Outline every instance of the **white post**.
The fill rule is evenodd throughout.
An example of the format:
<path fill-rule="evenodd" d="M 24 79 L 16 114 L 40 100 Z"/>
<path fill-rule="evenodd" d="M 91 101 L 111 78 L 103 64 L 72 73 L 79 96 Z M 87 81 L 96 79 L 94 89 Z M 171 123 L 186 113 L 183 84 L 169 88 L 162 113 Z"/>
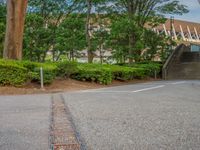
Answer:
<path fill-rule="evenodd" d="M 187 26 L 187 28 L 189 35 L 189 39 L 192 40 L 192 37 L 191 32 L 189 26 Z"/>
<path fill-rule="evenodd" d="M 173 31 L 175 40 L 177 40 L 177 37 L 175 29 L 174 24 L 172 24 Z"/>
<path fill-rule="evenodd" d="M 40 67 L 40 75 L 41 85 L 41 89 L 45 89 L 44 88 L 43 75 L 43 69 L 44 68 Z"/>
<path fill-rule="evenodd" d="M 165 35 L 168 36 L 168 35 L 165 24 L 163 24 L 163 28 L 165 32 Z"/>
<path fill-rule="evenodd" d="M 157 71 L 155 69 L 154 74 L 154 79 L 157 79 Z"/>
<path fill-rule="evenodd" d="M 170 30 L 169 32 L 168 30 L 168 35 L 171 36 Z"/>
<path fill-rule="evenodd" d="M 184 42 L 185 41 L 186 41 L 184 33 L 181 25 L 180 26 L 181 34 Z"/>
<path fill-rule="evenodd" d="M 195 27 L 194 26 L 194 30 L 196 35 L 197 40 L 199 40 L 199 36 L 197 31 Z"/>

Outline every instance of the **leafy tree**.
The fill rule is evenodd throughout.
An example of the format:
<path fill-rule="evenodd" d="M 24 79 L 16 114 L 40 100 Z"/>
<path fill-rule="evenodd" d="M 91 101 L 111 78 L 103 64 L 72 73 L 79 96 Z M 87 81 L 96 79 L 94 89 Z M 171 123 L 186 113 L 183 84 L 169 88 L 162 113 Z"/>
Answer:
<path fill-rule="evenodd" d="M 0 2 L 0 57 L 4 56 L 3 55 L 3 44 L 5 36 L 6 24 L 6 4 L 2 2 Z"/>
<path fill-rule="evenodd" d="M 160 15 L 164 13 L 177 14 L 182 14 L 188 12 L 188 11 L 185 6 L 180 4 L 181 3 L 177 0 L 118 0 L 113 2 L 115 7 L 115 11 L 117 9 L 119 14 L 124 14 L 128 16 L 127 18 L 130 22 L 134 20 L 135 23 L 133 27 L 133 29 L 136 24 L 139 27 L 144 27 L 147 23 L 151 25 L 154 25 L 159 23 L 159 22 L 161 18 L 161 21 L 164 16 Z M 129 40 L 129 63 L 132 63 L 134 59 L 133 60 L 134 55 L 138 55 L 136 51 L 135 52 L 135 47 L 137 43 L 137 34 L 136 34 L 130 30 L 128 33 Z"/>
<path fill-rule="evenodd" d="M 104 59 L 104 54 L 105 50 L 108 50 L 108 48 L 106 44 L 108 40 L 108 35 L 109 37 L 108 31 L 103 27 L 101 27 L 98 29 L 94 32 L 93 31 L 92 44 L 92 49 L 94 50 L 98 50 L 99 52 L 100 60 L 101 64 L 102 64 L 104 60 L 103 57 Z"/>
<path fill-rule="evenodd" d="M 91 26 L 92 26 L 91 22 L 92 18 L 92 10 L 94 10 L 94 14 L 96 12 L 101 13 L 99 12 L 105 13 L 106 9 L 105 9 L 108 4 L 111 1 L 109 0 L 86 0 L 86 21 L 85 28 L 86 36 L 87 48 L 88 58 L 88 62 L 91 63 L 93 62 L 93 56 L 94 58 L 93 52 L 94 50 L 92 44 L 92 36 L 91 32 L 92 28 Z"/>
<path fill-rule="evenodd" d="M 156 56 L 157 55 L 161 53 L 162 52 L 167 51 L 167 49 L 165 49 L 165 47 L 168 43 L 169 39 L 163 34 L 162 35 L 158 35 L 158 34 L 151 30 L 146 30 L 144 36 L 144 41 L 146 49 L 144 50 L 143 57 L 144 60 L 152 61 Z"/>
<path fill-rule="evenodd" d="M 40 61 L 45 61 L 46 56 L 48 51 L 51 50 L 53 56 L 52 59 L 54 61 L 57 59 L 56 56 L 57 49 L 56 48 L 57 42 L 56 44 L 57 36 L 59 37 L 57 30 L 62 22 L 66 18 L 70 15 L 70 13 L 74 11 L 79 8 L 79 0 L 43 0 L 44 1 L 38 0 L 29 0 L 28 14 L 26 26 L 26 35 L 25 42 L 30 44 L 26 44 L 26 51 L 25 55 L 27 56 L 30 55 L 29 58 Z M 34 59 L 33 56 L 37 56 Z M 27 50 L 30 49 L 30 52 Z M 33 45 L 34 42 L 34 47 Z"/>
<path fill-rule="evenodd" d="M 78 52 L 80 50 L 84 49 L 86 46 L 85 34 L 85 30 L 84 26 L 85 22 L 83 16 L 75 14 L 73 14 L 68 17 L 62 22 L 57 30 L 56 35 L 57 35 L 56 40 L 56 46 L 55 46 L 57 50 L 57 59 L 55 60 L 58 60 L 61 55 L 68 53 L 70 54 L 70 60 L 74 60 L 75 56 Z"/>
<path fill-rule="evenodd" d="M 117 16 L 113 21 L 111 25 L 110 40 L 109 44 L 113 50 L 113 58 L 115 58 L 119 63 L 123 63 L 125 62 L 127 58 L 132 59 L 138 60 L 140 57 L 141 49 L 136 49 L 138 48 L 142 45 L 141 44 L 143 36 L 143 28 L 142 28 L 136 24 L 135 20 L 129 20 L 128 16 L 124 15 L 120 16 Z M 129 41 L 130 37 L 129 33 L 134 33 L 135 37 L 135 41 L 136 41 L 134 49 L 135 54 L 134 55 L 130 55 L 129 51 L 130 45 Z"/>
<path fill-rule="evenodd" d="M 23 53 L 24 59 L 28 59 L 32 61 L 38 61 L 40 62 L 45 61 L 46 55 L 51 46 L 52 42 L 52 32 L 49 26 L 47 29 L 44 25 L 44 21 L 42 16 L 38 15 L 39 14 L 31 13 L 33 14 L 28 14 L 26 18 L 25 30 L 24 41 L 24 51 Z"/>

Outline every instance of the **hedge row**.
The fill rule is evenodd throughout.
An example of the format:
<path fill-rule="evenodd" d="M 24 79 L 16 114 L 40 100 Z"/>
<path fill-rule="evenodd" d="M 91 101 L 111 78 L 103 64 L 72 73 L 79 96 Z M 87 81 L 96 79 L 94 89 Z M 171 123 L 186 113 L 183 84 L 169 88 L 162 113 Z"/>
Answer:
<path fill-rule="evenodd" d="M 4 60 L 0 60 L 0 84 L 3 85 L 10 85 L 19 86 L 29 81 L 41 82 L 40 81 L 40 67 L 42 67 L 44 71 L 44 83 L 46 84 L 50 83 L 55 79 L 57 71 L 57 66 L 53 64 L 46 64 L 32 62 L 26 61 L 20 61 Z"/>
<path fill-rule="evenodd" d="M 10 63 L 8 63 L 0 62 L 0 84 L 3 85 L 13 85 L 15 86 L 20 85 L 26 82 L 28 77 L 28 73 L 27 69 L 23 67 L 16 64 Z"/>
<path fill-rule="evenodd" d="M 72 78 L 83 81 L 88 81 L 97 82 L 101 84 L 110 84 L 114 80 L 131 80 L 136 78 L 141 79 L 152 75 L 156 69 L 158 73 L 160 70 L 160 66 L 153 64 L 140 64 L 132 66 L 105 65 L 97 64 L 80 64 L 73 62 L 46 63 L 39 63 L 27 61 L 22 61 L 0 60 L 0 85 L 11 85 L 18 86 L 30 81 L 35 82 L 40 82 L 40 67 L 42 67 L 44 72 L 44 84 L 50 84 L 56 77 L 67 78 L 71 77 Z"/>
<path fill-rule="evenodd" d="M 111 71 L 107 68 L 97 64 L 80 64 L 77 66 L 77 70 L 72 76 L 72 78 L 83 81 L 90 81 L 97 82 L 101 84 L 110 84 L 112 81 L 112 75 Z"/>
<path fill-rule="evenodd" d="M 78 80 L 87 81 L 92 81 L 97 82 L 103 84 L 109 84 L 114 80 L 121 80 L 123 81 L 137 79 L 141 79 L 152 76 L 154 75 L 155 71 L 158 73 L 160 72 L 160 65 L 158 64 L 141 64 L 130 67 L 126 66 L 111 65 L 91 64 L 79 64 L 77 68 L 77 72 L 73 74 L 73 78 Z"/>

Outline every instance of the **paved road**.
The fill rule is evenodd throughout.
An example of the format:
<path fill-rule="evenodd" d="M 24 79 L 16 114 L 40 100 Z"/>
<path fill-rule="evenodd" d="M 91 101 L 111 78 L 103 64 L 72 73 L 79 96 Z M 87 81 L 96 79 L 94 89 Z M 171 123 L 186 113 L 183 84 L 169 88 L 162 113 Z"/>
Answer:
<path fill-rule="evenodd" d="M 75 92 L 69 93 L 64 93 L 65 100 L 71 112 L 74 122 L 76 128 L 84 147 L 89 150 L 155 150 L 159 149 L 180 150 L 200 150 L 200 81 L 160 81 L 149 83 L 139 84 L 108 88 Z M 25 96 L 6 96 L 0 97 L 0 150 L 47 150 L 49 145 L 48 140 L 50 111 L 50 99 L 51 95 L 29 95 Z"/>
<path fill-rule="evenodd" d="M 0 97 L 0 150 L 47 150 L 49 145 L 48 146 L 49 126 L 50 101 L 50 97 L 47 95 L 30 95 L 28 96 L 6 96 Z"/>
<path fill-rule="evenodd" d="M 166 82 L 160 81 L 162 82 L 156 82 L 109 88 L 95 90 L 91 90 L 72 93 L 67 93 L 64 95 L 73 117 L 77 130 L 80 134 L 80 138 L 85 145 L 87 149 L 92 150 L 158 150 L 162 149 L 175 150 L 200 150 L 200 81 L 170 81 Z"/>

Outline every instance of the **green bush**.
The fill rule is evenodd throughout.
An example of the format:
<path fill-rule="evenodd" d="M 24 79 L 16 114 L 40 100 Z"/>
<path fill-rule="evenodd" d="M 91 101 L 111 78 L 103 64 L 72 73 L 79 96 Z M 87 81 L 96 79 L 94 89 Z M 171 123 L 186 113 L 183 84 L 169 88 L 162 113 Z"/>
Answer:
<path fill-rule="evenodd" d="M 51 84 L 56 77 L 57 71 L 57 67 L 56 65 L 52 63 L 53 64 L 49 63 L 35 63 L 34 69 L 33 67 L 32 69 L 34 70 L 31 70 L 31 75 L 32 75 L 31 77 L 32 81 L 35 81 L 40 83 L 40 69 L 42 66 L 43 72 L 43 78 L 44 84 Z M 31 62 L 29 66 L 33 65 L 32 64 Z"/>
<path fill-rule="evenodd" d="M 145 70 L 140 68 L 136 68 L 123 66 L 111 65 L 106 65 L 104 66 L 110 69 L 112 73 L 113 79 L 118 80 L 122 80 L 126 81 L 127 80 L 131 80 L 135 78 L 144 78 L 145 76 Z"/>
<path fill-rule="evenodd" d="M 29 80 L 28 79 L 35 82 L 39 82 L 40 84 L 40 67 L 44 68 L 43 69 L 44 84 L 49 84 L 53 82 L 53 81 L 56 77 L 57 71 L 57 67 L 55 63 L 40 63 L 28 61 L 23 61 L 7 60 L 0 60 L 0 64 L 4 64 L 17 66 L 26 70 L 26 75 L 27 79 L 25 80 Z M 11 71 L 15 68 L 10 68 L 10 72 Z M 3 68 L 1 67 L 0 67 L 1 70 Z M 22 77 L 22 78 L 24 77 L 20 74 Z"/>
<path fill-rule="evenodd" d="M 73 76 L 73 78 L 78 80 L 85 81 L 90 81 L 97 82 L 101 84 L 110 84 L 112 81 L 112 74 L 110 70 L 100 65 L 90 64 L 79 64 L 77 70 L 77 71 Z"/>
<path fill-rule="evenodd" d="M 0 60 L 0 84 L 5 85 L 13 85 L 15 86 L 24 84 L 27 80 L 38 82 L 40 82 L 40 67 L 44 68 L 43 69 L 44 77 L 44 84 L 50 84 L 57 76 L 66 78 L 71 77 L 78 80 L 85 81 L 89 81 L 96 82 L 102 84 L 110 84 L 114 80 L 120 80 L 124 81 L 128 80 L 132 80 L 136 78 L 139 79 L 147 77 L 151 77 L 154 76 L 155 70 L 159 75 L 162 66 L 158 63 L 144 63 L 129 65 L 125 65 L 121 66 L 117 65 L 112 65 L 90 64 L 79 64 L 74 62 L 70 62 L 66 61 L 57 63 L 41 63 L 26 61 Z"/>
<path fill-rule="evenodd" d="M 140 78 L 144 78 L 148 75 L 146 75 L 146 70 L 142 68 L 136 68 L 123 66 L 111 65 L 92 64 L 79 64 L 78 66 L 78 70 L 73 76 L 74 79 L 85 81 L 90 81 L 97 82 L 103 84 L 109 84 L 113 81 L 111 80 L 123 80 L 121 81 L 131 80 L 135 78 L 142 79 Z"/>
<path fill-rule="evenodd" d="M 132 67 L 136 68 L 140 68 L 145 70 L 145 72 L 146 76 L 153 77 L 154 77 L 156 71 L 157 74 L 160 74 L 161 72 L 162 65 L 158 63 L 154 63 L 150 62 L 149 63 L 145 63 L 133 64 Z"/>
<path fill-rule="evenodd" d="M 28 78 L 28 73 L 27 69 L 12 62 L 5 62 L 1 60 L 0 63 L 0 84 L 3 85 L 10 85 L 17 86 L 22 85 L 27 81 L 29 77 Z"/>
<path fill-rule="evenodd" d="M 57 64 L 58 71 L 57 69 L 57 75 L 61 77 L 68 78 L 73 74 L 77 72 L 77 63 L 75 62 L 64 61 Z"/>

